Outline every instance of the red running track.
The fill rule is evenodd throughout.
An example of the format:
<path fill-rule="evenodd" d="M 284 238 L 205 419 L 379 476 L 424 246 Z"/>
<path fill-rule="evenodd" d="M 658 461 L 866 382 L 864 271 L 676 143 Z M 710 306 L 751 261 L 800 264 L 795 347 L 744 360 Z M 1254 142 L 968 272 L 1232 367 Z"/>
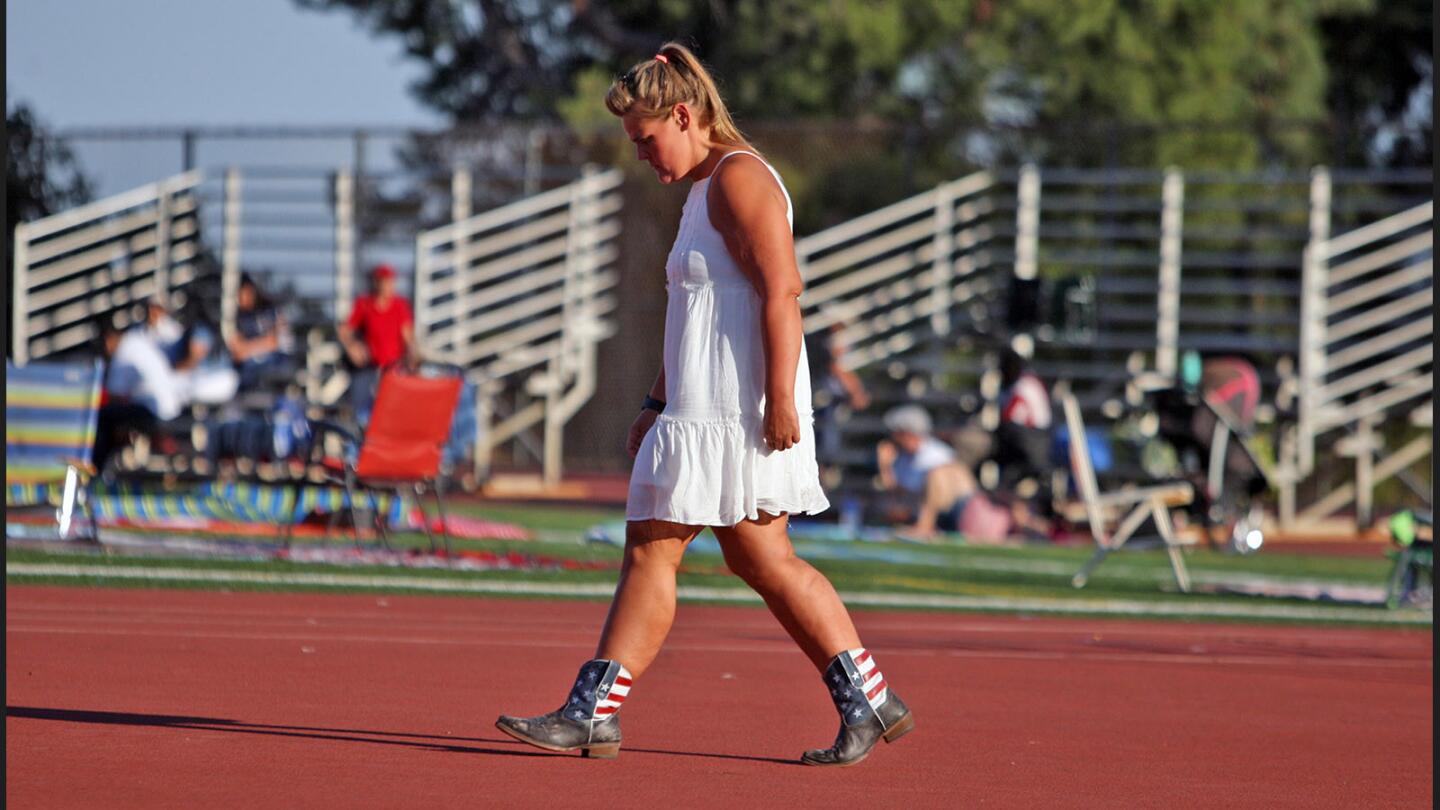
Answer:
<path fill-rule="evenodd" d="M 492 728 L 498 713 L 542 713 L 560 704 L 575 669 L 591 652 L 605 606 L 579 602 L 12 587 L 7 591 L 7 797 L 15 808 L 373 807 L 882 808 L 1047 807 L 1431 807 L 1432 647 L 1431 632 L 1021 618 L 887 612 L 857 613 L 863 638 L 917 716 L 917 731 L 852 769 L 813 769 L 794 764 L 802 749 L 832 740 L 837 720 L 816 675 L 768 614 L 752 608 L 682 606 L 670 642 L 623 710 L 626 745 L 616 762 L 534 752 Z"/>

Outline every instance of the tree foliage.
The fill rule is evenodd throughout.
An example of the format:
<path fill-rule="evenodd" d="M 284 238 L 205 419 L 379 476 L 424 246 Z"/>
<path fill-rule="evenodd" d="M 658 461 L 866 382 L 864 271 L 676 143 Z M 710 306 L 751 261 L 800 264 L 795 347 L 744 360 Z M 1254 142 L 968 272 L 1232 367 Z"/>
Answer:
<path fill-rule="evenodd" d="M 1432 3 L 1427 0 L 1383 0 L 1372 7 L 1325 17 L 1320 23 L 1326 64 L 1333 66 L 1326 93 L 1326 105 L 1331 116 L 1336 143 L 1332 150 L 1337 163 L 1369 163 L 1394 166 L 1430 166 L 1433 161 L 1433 30 Z"/>
<path fill-rule="evenodd" d="M 748 122 L 821 118 L 886 121 L 900 130 L 918 128 L 949 142 L 930 157 L 984 163 L 1036 158 L 1050 163 L 1223 165 L 1233 168 L 1323 160 L 1336 145 L 1335 131 L 1363 131 L 1362 144 L 1373 152 L 1377 134 L 1392 146 L 1379 159 L 1412 158 L 1423 130 L 1428 155 L 1429 112 L 1420 121 L 1410 101 L 1416 87 L 1428 86 L 1429 11 L 1420 0 L 965 0 L 705 0 L 451 0 L 295 0 L 304 9 L 350 11 L 377 32 L 398 37 L 430 70 L 415 89 L 421 100 L 463 122 L 562 121 L 584 127 L 606 120 L 599 98 L 613 76 L 669 38 L 687 41 L 714 70 L 743 127 Z"/>
<path fill-rule="evenodd" d="M 11 290 L 14 271 L 12 241 L 18 223 L 34 220 L 89 201 L 92 195 L 91 185 L 68 147 L 53 136 L 25 104 L 16 104 L 6 111 L 6 224 L 7 246 L 4 263 L 4 290 Z M 7 357 L 12 348 L 13 335 L 7 324 L 4 329 Z"/>
<path fill-rule="evenodd" d="M 1095 151 L 1121 152 L 1122 162 L 1209 164 L 1245 168 L 1278 161 L 1303 161 L 1315 158 L 1314 130 L 1295 126 L 1299 123 L 1323 119 L 1326 67 L 1322 58 L 1318 24 L 1326 12 L 1361 10 L 1365 0 L 1155 0 L 1143 3 L 1103 0 L 1068 3 L 1063 11 L 1047 0 L 1013 0 L 995 5 L 976 42 L 992 81 L 991 98 L 1008 100 L 1034 130 L 1053 135 L 1032 146 L 1042 159 L 1057 151 L 1065 158 L 1097 163 L 1106 156 Z M 1090 121 L 1167 133 L 1151 143 L 1123 139 L 1123 133 L 1097 138 Z M 1055 137 L 1068 130 L 1081 137 Z"/>
<path fill-rule="evenodd" d="M 48 216 L 91 199 L 91 183 L 81 170 L 78 162 L 68 147 L 53 136 L 27 105 L 17 104 L 7 112 L 6 129 L 7 174 L 6 179 L 7 215 L 7 234 L 13 234 L 15 224 Z"/>

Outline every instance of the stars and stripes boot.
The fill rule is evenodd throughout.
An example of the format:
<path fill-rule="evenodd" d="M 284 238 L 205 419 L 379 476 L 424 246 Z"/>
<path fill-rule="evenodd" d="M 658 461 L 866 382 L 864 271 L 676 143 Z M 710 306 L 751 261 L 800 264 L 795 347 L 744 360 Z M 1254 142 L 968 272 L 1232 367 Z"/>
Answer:
<path fill-rule="evenodd" d="M 595 659 L 582 665 L 565 705 L 556 711 L 538 717 L 522 718 L 503 715 L 497 720 L 496 727 L 521 741 L 546 750 L 565 752 L 579 750 L 582 757 L 617 758 L 621 742 L 621 732 L 617 712 L 627 697 L 632 681 L 630 673 L 617 660 Z"/>
<path fill-rule="evenodd" d="M 909 709 L 889 687 L 869 651 L 861 647 L 840 653 L 831 661 L 824 674 L 824 678 L 841 719 L 841 724 L 835 743 L 828 749 L 808 750 L 801 758 L 803 764 L 821 766 L 844 766 L 856 764 L 865 758 L 879 740 L 893 742 L 914 728 L 914 721 Z"/>

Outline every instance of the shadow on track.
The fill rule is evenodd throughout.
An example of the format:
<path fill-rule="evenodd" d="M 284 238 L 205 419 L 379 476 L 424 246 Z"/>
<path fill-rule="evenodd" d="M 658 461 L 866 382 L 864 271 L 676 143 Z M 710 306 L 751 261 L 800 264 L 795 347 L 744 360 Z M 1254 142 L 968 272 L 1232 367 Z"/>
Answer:
<path fill-rule="evenodd" d="M 559 756 L 559 754 L 513 748 L 478 747 L 452 743 L 479 743 L 518 746 L 524 745 L 517 740 L 412 733 L 253 723 L 220 718 L 12 706 L 6 708 L 6 717 L 94 724 L 201 730 L 335 741 L 358 742 L 458 753 L 530 757 Z M 799 761 L 767 757 L 635 748 L 622 749 L 628 753 L 711 758 L 796 765 Z M 413 740 L 451 741 L 451 745 L 437 742 L 418 742 Z M 412 739 L 386 739 L 399 737 Z"/>

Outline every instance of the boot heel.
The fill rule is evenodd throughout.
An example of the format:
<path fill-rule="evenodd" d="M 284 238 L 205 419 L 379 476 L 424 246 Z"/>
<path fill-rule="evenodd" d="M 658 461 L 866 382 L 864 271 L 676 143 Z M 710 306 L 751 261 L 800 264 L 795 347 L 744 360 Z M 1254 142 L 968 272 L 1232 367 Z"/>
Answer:
<path fill-rule="evenodd" d="M 581 758 L 614 759 L 618 758 L 620 747 L 620 743 L 614 743 L 598 744 L 587 746 L 581 748 Z"/>
<path fill-rule="evenodd" d="M 886 743 L 890 743 L 897 740 L 914 729 L 914 722 L 912 714 L 908 713 L 882 734 L 883 738 Z"/>

